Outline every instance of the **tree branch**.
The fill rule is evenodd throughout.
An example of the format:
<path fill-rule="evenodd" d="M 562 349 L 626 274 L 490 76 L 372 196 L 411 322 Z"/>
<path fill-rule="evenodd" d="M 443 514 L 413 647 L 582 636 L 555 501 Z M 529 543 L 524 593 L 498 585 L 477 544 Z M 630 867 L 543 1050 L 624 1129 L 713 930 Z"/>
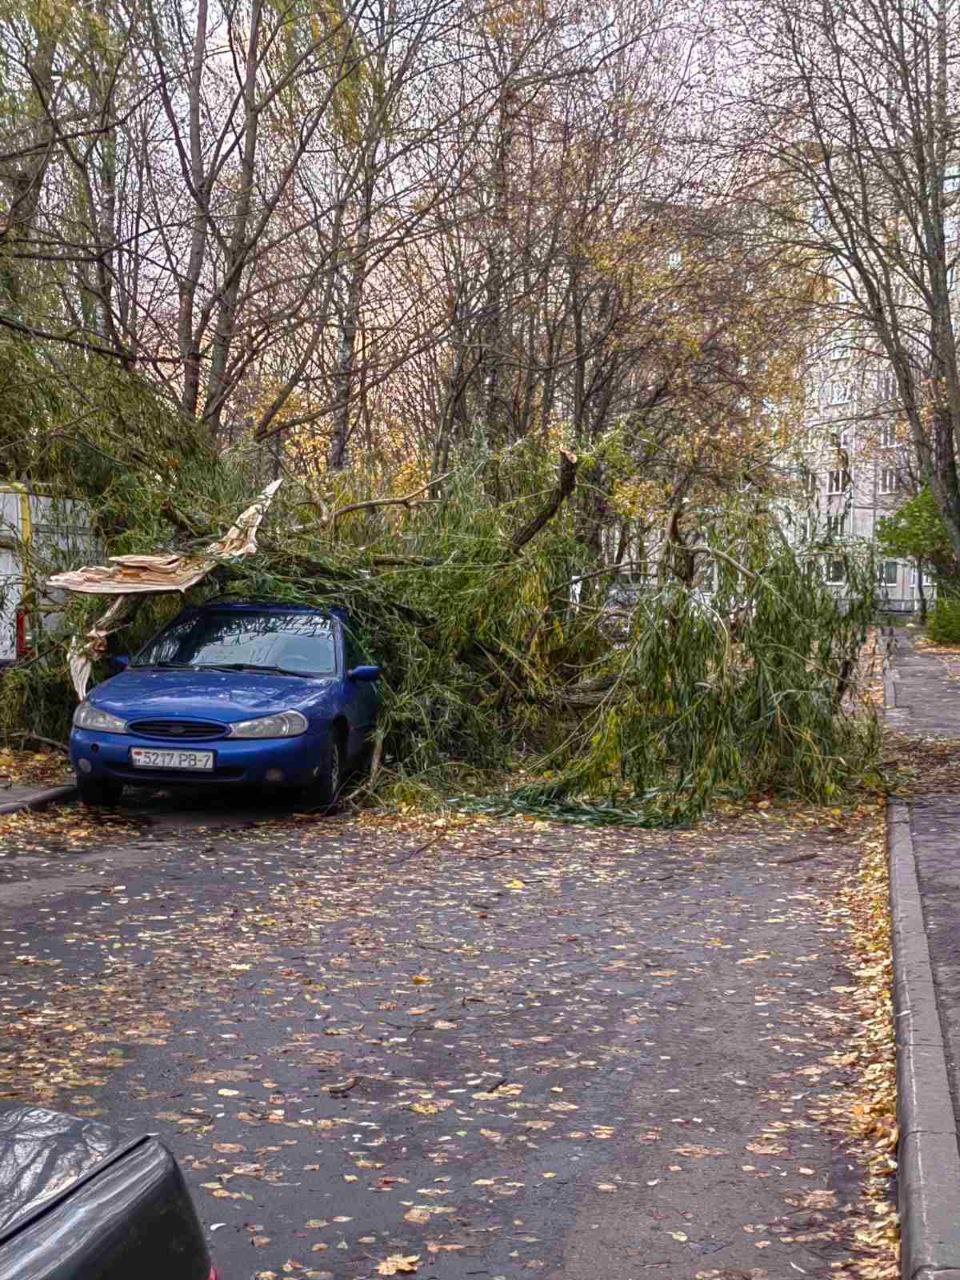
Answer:
<path fill-rule="evenodd" d="M 513 535 L 510 542 L 510 549 L 515 554 L 528 544 L 557 513 L 564 502 L 574 491 L 576 481 L 577 455 L 565 449 L 560 449 L 560 466 L 557 486 L 544 506 L 530 521 Z"/>

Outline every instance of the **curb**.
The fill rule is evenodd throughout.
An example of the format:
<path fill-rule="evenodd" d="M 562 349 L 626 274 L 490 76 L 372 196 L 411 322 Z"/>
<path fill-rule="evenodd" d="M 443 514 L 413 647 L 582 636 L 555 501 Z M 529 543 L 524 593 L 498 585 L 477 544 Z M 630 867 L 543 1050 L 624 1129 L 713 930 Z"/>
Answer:
<path fill-rule="evenodd" d="M 960 1159 L 955 1116 L 923 914 L 907 805 L 888 803 L 888 839 L 893 942 L 894 1018 L 897 1061 L 897 1103 L 900 1138 L 898 1187 L 901 1228 L 901 1275 L 904 1280 L 960 1280 Z"/>
<path fill-rule="evenodd" d="M 886 627 L 881 630 L 882 658 L 882 670 L 884 690 L 884 710 L 895 709 L 897 705 L 897 684 L 894 673 L 893 660 L 897 647 L 897 639 L 892 627 Z"/>
<path fill-rule="evenodd" d="M 896 709 L 897 705 L 897 683 L 892 674 L 888 671 L 884 676 L 884 704 L 885 710 Z"/>
<path fill-rule="evenodd" d="M 39 791 L 24 799 L 0 804 L 0 815 L 7 815 L 26 810 L 40 810 L 59 802 L 74 799 L 77 793 L 77 788 L 75 784 L 67 784 Z"/>

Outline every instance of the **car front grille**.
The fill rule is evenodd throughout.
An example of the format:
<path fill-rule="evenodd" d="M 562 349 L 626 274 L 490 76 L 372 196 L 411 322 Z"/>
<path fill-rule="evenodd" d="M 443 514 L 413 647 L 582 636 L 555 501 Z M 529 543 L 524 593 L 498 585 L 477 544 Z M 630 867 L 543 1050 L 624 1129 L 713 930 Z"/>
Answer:
<path fill-rule="evenodd" d="M 188 741 L 217 738 L 225 734 L 226 726 L 220 723 L 197 720 L 143 719 L 127 723 L 128 732 L 138 736 L 175 741 Z"/>

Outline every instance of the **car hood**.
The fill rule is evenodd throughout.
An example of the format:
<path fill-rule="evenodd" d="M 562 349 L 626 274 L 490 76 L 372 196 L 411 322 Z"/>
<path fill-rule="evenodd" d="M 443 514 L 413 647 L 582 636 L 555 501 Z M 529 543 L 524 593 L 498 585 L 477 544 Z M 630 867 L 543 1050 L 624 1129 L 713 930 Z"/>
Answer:
<path fill-rule="evenodd" d="M 228 723 L 287 709 L 296 709 L 313 702 L 335 683 L 331 678 L 303 678 L 277 675 L 265 672 L 160 670 L 144 668 L 127 670 L 97 686 L 90 694 L 90 702 L 97 707 L 128 720 L 144 718 L 202 718 Z"/>
<path fill-rule="evenodd" d="M 88 1174 L 110 1156 L 126 1145 L 115 1131 L 100 1123 L 28 1105 L 13 1105 L 0 1111 L 0 1238 L 6 1238 L 19 1223 Z"/>

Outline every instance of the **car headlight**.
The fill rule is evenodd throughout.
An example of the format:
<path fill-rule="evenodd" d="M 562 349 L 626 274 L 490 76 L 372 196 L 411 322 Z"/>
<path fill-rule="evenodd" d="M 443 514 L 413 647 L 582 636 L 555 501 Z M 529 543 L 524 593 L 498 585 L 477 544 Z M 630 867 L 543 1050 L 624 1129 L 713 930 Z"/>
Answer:
<path fill-rule="evenodd" d="M 107 733 L 125 733 L 127 729 L 126 722 L 118 717 L 95 706 L 88 701 L 84 701 L 78 705 L 73 716 L 73 725 L 78 728 Z"/>
<path fill-rule="evenodd" d="M 298 711 L 286 711 L 267 716 L 234 723 L 229 730 L 229 736 L 233 737 L 253 739 L 266 738 L 284 738 L 304 734 L 308 727 L 308 720 Z"/>

